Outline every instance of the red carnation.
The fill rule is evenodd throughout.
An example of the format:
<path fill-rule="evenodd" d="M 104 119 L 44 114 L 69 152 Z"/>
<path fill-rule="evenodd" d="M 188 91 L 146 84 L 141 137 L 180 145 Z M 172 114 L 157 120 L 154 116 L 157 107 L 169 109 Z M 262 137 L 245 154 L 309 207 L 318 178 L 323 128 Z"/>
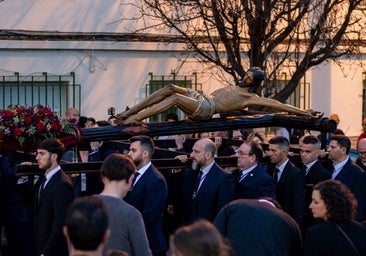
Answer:
<path fill-rule="evenodd" d="M 17 114 L 23 114 L 24 113 L 24 109 L 22 108 L 17 108 L 16 110 Z"/>
<path fill-rule="evenodd" d="M 45 126 L 43 123 L 40 122 L 36 124 L 36 130 L 40 131 L 44 130 Z"/>
<path fill-rule="evenodd" d="M 23 132 L 21 128 L 15 128 L 13 132 L 14 134 L 14 136 L 20 136 L 24 133 Z"/>
<path fill-rule="evenodd" d="M 44 108 L 42 107 L 40 108 L 38 108 L 38 113 L 44 115 L 46 112 Z"/>
<path fill-rule="evenodd" d="M 56 130 L 57 132 L 58 128 L 59 128 L 57 123 L 56 122 L 52 122 L 54 123 L 51 123 L 51 128 L 52 130 Z"/>
<path fill-rule="evenodd" d="M 9 110 L 4 110 L 4 112 L 3 112 L 5 116 L 5 117 L 10 118 L 14 116 L 13 112 Z"/>
<path fill-rule="evenodd" d="M 24 123 L 27 125 L 29 125 L 32 121 L 31 117 L 27 116 L 25 116 L 24 119 Z"/>

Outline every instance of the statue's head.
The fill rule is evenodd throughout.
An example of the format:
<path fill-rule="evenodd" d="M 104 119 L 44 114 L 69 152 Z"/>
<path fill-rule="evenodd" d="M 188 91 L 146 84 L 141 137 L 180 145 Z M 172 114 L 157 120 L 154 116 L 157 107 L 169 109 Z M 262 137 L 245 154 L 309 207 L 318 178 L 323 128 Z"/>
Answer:
<path fill-rule="evenodd" d="M 239 83 L 238 85 L 241 87 L 248 87 L 249 92 L 256 93 L 257 93 L 257 89 L 261 86 L 262 82 L 263 81 L 265 77 L 264 73 L 262 69 L 258 67 L 252 67 L 248 69 L 244 77 Z"/>

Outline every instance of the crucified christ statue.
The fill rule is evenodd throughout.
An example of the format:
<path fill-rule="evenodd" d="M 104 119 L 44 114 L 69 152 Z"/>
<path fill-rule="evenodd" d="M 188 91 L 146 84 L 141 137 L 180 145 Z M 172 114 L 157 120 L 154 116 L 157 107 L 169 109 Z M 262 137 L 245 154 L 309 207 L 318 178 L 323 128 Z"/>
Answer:
<path fill-rule="evenodd" d="M 260 97 L 256 93 L 261 86 L 261 84 L 264 79 L 264 73 L 259 67 L 252 67 L 247 71 L 243 80 L 236 86 L 225 87 L 214 91 L 210 95 L 206 95 L 199 91 L 193 91 L 189 89 L 170 84 L 155 92 L 145 99 L 136 105 L 125 111 L 117 114 L 117 118 L 116 123 L 123 124 L 140 124 L 146 118 L 163 112 L 176 105 L 185 113 L 187 114 L 189 119 L 195 121 L 207 120 L 211 118 L 214 113 L 225 113 L 235 111 L 242 110 L 250 106 L 257 106 L 271 108 L 289 113 L 317 118 L 318 117 L 307 111 L 302 110 L 293 106 L 268 98 Z"/>

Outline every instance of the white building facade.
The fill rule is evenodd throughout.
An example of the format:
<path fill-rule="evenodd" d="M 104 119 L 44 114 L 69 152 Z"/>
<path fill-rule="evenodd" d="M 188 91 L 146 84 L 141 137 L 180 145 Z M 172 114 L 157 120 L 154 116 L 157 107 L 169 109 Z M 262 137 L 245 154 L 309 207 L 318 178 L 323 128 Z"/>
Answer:
<path fill-rule="evenodd" d="M 208 94 L 224 85 L 204 72 L 201 65 L 193 57 L 188 58 L 182 56 L 186 53 L 180 43 L 148 42 L 139 42 L 135 40 L 113 41 L 93 39 L 81 41 L 76 39 L 62 40 L 30 40 L 29 38 L 13 40 L 8 37 L 1 37 L 0 44 L 0 76 L 4 77 L 19 74 L 23 80 L 29 82 L 29 78 L 35 76 L 56 76 L 73 74 L 74 83 L 79 85 L 80 93 L 77 97 L 76 104 L 80 104 L 80 115 L 91 116 L 99 120 L 108 119 L 107 108 L 115 107 L 117 113 L 123 111 L 126 106 L 132 106 L 146 96 L 146 86 L 153 75 L 164 76 L 174 73 L 181 77 L 185 76 L 190 80 L 197 79 L 204 92 Z M 44 31 L 66 33 L 128 33 L 128 26 L 135 25 L 118 21 L 129 11 L 120 3 L 124 1 L 110 0 L 54 0 L 50 1 L 42 0 L 31 0 L 27 1 L 19 0 L 5 1 L 0 2 L 0 23 L 8 35 L 10 31 Z M 310 84 L 309 99 L 309 108 L 322 112 L 328 117 L 331 113 L 337 113 L 341 120 L 339 127 L 349 136 L 356 136 L 360 133 L 363 107 L 364 68 L 349 59 L 341 60 L 342 68 L 331 62 L 319 66 L 309 71 L 306 76 L 306 80 Z M 5 98 L 4 91 L 0 90 L 0 100 Z M 75 103 L 72 99 L 68 99 L 65 104 Z M 55 109 L 63 114 L 63 109 Z"/>

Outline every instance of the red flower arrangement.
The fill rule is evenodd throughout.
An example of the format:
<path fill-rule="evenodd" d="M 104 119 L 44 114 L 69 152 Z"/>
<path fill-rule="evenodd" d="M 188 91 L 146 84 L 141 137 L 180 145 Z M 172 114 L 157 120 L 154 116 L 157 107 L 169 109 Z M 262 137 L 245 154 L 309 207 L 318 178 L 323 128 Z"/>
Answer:
<path fill-rule="evenodd" d="M 29 106 L 15 105 L 0 111 L 0 143 L 7 136 L 17 139 L 21 146 L 26 141 L 33 144 L 45 138 L 54 137 L 58 137 L 67 134 L 74 134 L 77 123 L 70 123 L 70 121 L 60 119 L 50 108 L 39 105 L 33 107 Z"/>

